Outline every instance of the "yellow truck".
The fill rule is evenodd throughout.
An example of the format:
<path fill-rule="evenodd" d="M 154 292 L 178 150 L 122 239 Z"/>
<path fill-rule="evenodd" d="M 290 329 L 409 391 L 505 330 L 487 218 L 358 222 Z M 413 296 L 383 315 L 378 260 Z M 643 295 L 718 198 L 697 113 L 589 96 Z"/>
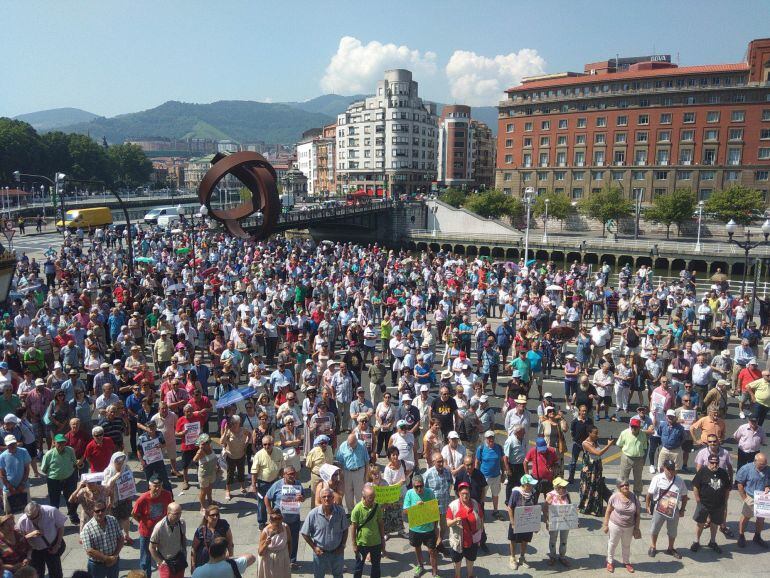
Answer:
<path fill-rule="evenodd" d="M 61 228 L 65 227 L 70 229 L 85 228 L 95 228 L 107 226 L 113 223 L 112 214 L 108 207 L 92 207 L 94 208 L 75 209 L 66 211 L 63 223 L 61 220 L 56 223 L 57 228 Z"/>

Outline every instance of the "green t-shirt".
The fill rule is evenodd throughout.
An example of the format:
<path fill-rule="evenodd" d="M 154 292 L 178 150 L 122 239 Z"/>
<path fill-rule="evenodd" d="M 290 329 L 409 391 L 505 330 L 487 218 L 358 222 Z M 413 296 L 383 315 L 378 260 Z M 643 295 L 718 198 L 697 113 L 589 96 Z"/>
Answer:
<path fill-rule="evenodd" d="M 414 489 L 410 489 L 406 494 L 404 500 L 403 509 L 406 510 L 422 501 L 423 502 L 427 502 L 436 499 L 434 492 L 430 488 L 424 487 L 422 495 L 418 495 Z M 420 533 L 428 533 L 434 531 L 435 527 L 435 522 L 430 522 L 430 523 L 408 528 L 412 531 Z"/>
<path fill-rule="evenodd" d="M 382 518 L 382 506 L 375 505 L 377 511 L 365 525 L 363 525 L 370 514 L 372 509 L 366 507 L 363 500 L 355 505 L 351 513 L 351 524 L 355 524 L 360 528 L 356 537 L 356 543 L 360 546 L 370 547 L 380 545 L 381 543 L 381 538 L 379 530 L 379 523 Z"/>
<path fill-rule="evenodd" d="M 59 481 L 68 479 L 73 474 L 76 463 L 76 457 L 73 448 L 65 445 L 64 452 L 60 453 L 56 448 L 50 450 L 44 455 L 41 467 L 41 471 L 46 474 L 48 478 Z"/>
<path fill-rule="evenodd" d="M 10 413 L 14 413 L 21 405 L 20 397 L 15 394 L 12 394 L 11 398 L 6 400 L 5 396 L 0 396 L 0 415 L 4 416 Z"/>

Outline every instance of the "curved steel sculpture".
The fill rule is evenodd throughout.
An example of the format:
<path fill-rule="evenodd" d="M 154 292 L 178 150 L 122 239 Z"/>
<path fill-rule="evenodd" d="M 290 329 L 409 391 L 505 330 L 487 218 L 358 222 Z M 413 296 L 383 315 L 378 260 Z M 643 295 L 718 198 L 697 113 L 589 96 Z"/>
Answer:
<path fill-rule="evenodd" d="M 238 152 L 227 155 L 218 152 L 212 160 L 212 166 L 205 174 L 199 186 L 198 194 L 200 202 L 208 211 L 208 216 L 222 223 L 230 234 L 242 239 L 254 238 L 258 240 L 266 238 L 275 230 L 280 211 L 280 201 L 278 196 L 275 169 L 263 156 L 255 152 Z M 251 198 L 244 201 L 242 205 L 231 209 L 216 209 L 211 206 L 212 196 L 218 183 L 228 174 L 232 174 L 248 188 L 251 193 Z M 244 230 L 241 221 L 260 210 L 263 217 L 255 233 L 251 234 Z"/>

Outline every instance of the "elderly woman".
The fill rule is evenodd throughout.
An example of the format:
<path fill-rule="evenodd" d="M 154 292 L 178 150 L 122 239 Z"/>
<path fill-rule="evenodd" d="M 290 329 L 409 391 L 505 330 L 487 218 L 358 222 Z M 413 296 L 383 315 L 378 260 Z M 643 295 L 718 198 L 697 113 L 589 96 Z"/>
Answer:
<path fill-rule="evenodd" d="M 104 471 L 103 485 L 107 488 L 108 496 L 107 506 L 112 510 L 112 514 L 118 521 L 123 531 L 125 542 L 130 545 L 133 541 L 129 534 L 130 528 L 130 516 L 132 509 L 132 502 L 136 492 L 135 481 L 130 467 L 126 464 L 127 460 L 126 454 L 121 451 L 117 451 L 112 455 L 110 464 Z"/>
<path fill-rule="evenodd" d="M 108 493 L 107 488 L 97 481 L 90 478 L 88 481 L 81 480 L 76 489 L 69 497 L 69 503 L 78 504 L 81 513 L 80 518 L 80 531 L 83 527 L 93 516 L 94 503 L 101 502 L 107 503 L 108 498 Z"/>
<path fill-rule="evenodd" d="M 189 469 L 198 451 L 196 443 L 199 436 L 202 430 L 202 418 L 194 412 L 192 405 L 188 404 L 184 406 L 183 416 L 178 418 L 175 430 L 175 437 L 181 439 L 182 459 L 182 464 L 183 490 L 189 489 L 189 482 L 188 475 Z"/>
<path fill-rule="evenodd" d="M 16 529 L 13 514 L 9 514 L 0 516 L 0 558 L 2 562 L 2 566 L 5 573 L 13 573 L 25 566 L 29 565 L 31 552 L 30 546 L 26 538 L 20 531 Z"/>
<path fill-rule="evenodd" d="M 292 413 L 283 417 L 283 421 L 284 427 L 279 431 L 280 443 L 284 458 L 285 465 L 290 465 L 294 467 L 295 471 L 299 472 L 301 468 L 301 450 L 303 443 L 303 436 L 300 430 L 296 429 L 296 418 Z"/>
<path fill-rule="evenodd" d="M 247 490 L 245 478 L 245 472 L 246 448 L 250 442 L 249 436 L 242 426 L 240 417 L 236 415 L 230 417 L 229 423 L 221 437 L 220 443 L 222 447 L 222 455 L 225 457 L 227 465 L 227 472 L 225 494 L 225 501 L 231 501 L 231 486 L 236 480 L 241 483 L 242 491 L 245 494 Z"/>
<path fill-rule="evenodd" d="M 635 572 L 630 562 L 631 538 L 641 538 L 640 523 L 641 505 L 637 497 L 630 489 L 629 481 L 620 479 L 617 485 L 618 490 L 610 497 L 605 513 L 602 529 L 604 533 L 609 535 L 607 559 L 607 572 L 614 572 L 614 554 L 619 542 L 621 543 L 622 562 L 629 573 Z"/>
<path fill-rule="evenodd" d="M 201 434 L 196 442 L 199 448 L 192 460 L 198 463 L 199 500 L 202 514 L 212 503 L 212 492 L 217 474 L 220 469 L 217 457 L 213 450 L 210 438 L 208 434 Z"/>
<path fill-rule="evenodd" d="M 466 558 L 467 577 L 472 578 L 474 565 L 484 530 L 484 515 L 480 504 L 470 496 L 470 483 L 463 482 L 458 485 L 458 498 L 449 504 L 446 513 L 447 525 L 450 529 L 449 534 L 450 556 L 454 564 L 454 578 L 461 578 L 461 559 Z"/>
<path fill-rule="evenodd" d="M 567 568 L 571 565 L 566 557 L 567 544 L 569 533 L 569 529 L 551 529 L 549 522 L 549 507 L 554 506 L 567 505 L 571 503 L 569 493 L 567 490 L 568 482 L 561 477 L 556 477 L 553 481 L 554 489 L 545 495 L 546 502 L 544 506 L 544 516 L 549 532 L 549 566 L 553 566 L 557 561 Z M 557 558 L 556 549 L 557 540 L 560 540 L 559 547 L 558 556 Z"/>
<path fill-rule="evenodd" d="M 514 570 L 518 570 L 520 566 L 528 570 L 530 567 L 525 558 L 526 550 L 528 543 L 532 541 L 533 532 L 517 533 L 514 532 L 515 525 L 515 512 L 517 507 L 522 506 L 531 506 L 535 504 L 535 486 L 538 481 L 528 474 L 524 474 L 520 479 L 520 486 L 513 488 L 507 504 L 510 523 L 508 531 L 508 536 L 510 548 L 509 564 Z M 516 559 L 516 545 L 519 545 L 520 553 L 520 557 Z"/>

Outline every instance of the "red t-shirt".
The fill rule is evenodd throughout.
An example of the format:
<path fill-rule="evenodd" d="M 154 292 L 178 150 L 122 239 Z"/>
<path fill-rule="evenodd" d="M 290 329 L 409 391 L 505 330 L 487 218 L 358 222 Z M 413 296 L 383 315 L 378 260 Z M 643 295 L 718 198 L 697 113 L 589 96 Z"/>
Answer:
<path fill-rule="evenodd" d="M 193 445 L 187 445 L 184 440 L 185 424 L 197 422 L 203 425 L 204 421 L 198 414 L 194 414 L 194 417 L 189 421 L 184 415 L 178 419 L 176 426 L 176 432 L 179 433 L 179 432 L 183 433 L 181 446 L 181 450 L 184 451 L 197 450 L 199 446 Z M 203 431 L 201 426 L 201 432 Z"/>
<path fill-rule="evenodd" d="M 139 520 L 139 532 L 140 536 L 148 538 L 150 537 L 155 526 L 166 514 L 168 505 L 173 502 L 173 497 L 172 493 L 166 490 L 161 490 L 160 495 L 156 498 L 151 497 L 149 491 L 141 494 L 134 505 L 132 514 L 134 518 Z"/>
<path fill-rule="evenodd" d="M 88 443 L 83 457 L 89 462 L 91 473 L 103 472 L 109 464 L 111 457 L 115 450 L 115 445 L 111 438 L 104 436 L 102 445 L 100 446 L 93 440 Z"/>
<path fill-rule="evenodd" d="M 68 431 L 66 435 L 68 445 L 72 447 L 75 453 L 77 459 L 83 458 L 85 450 L 90 440 L 90 436 L 82 429 L 77 432 Z"/>
<path fill-rule="evenodd" d="M 458 506 L 457 514 L 453 514 L 451 507 L 448 509 L 446 515 L 447 520 L 451 520 L 458 518 L 462 520 L 461 526 L 462 528 L 463 544 L 463 548 L 469 548 L 473 543 L 473 535 L 478 531 L 479 519 L 472 507 L 467 507 L 460 502 Z"/>
<path fill-rule="evenodd" d="M 551 468 L 558 463 L 558 458 L 555 450 L 549 447 L 545 452 L 538 452 L 536 448 L 531 448 L 527 453 L 524 460 L 530 463 L 530 467 L 529 472 L 535 479 L 540 480 L 552 481 L 554 476 Z"/>

